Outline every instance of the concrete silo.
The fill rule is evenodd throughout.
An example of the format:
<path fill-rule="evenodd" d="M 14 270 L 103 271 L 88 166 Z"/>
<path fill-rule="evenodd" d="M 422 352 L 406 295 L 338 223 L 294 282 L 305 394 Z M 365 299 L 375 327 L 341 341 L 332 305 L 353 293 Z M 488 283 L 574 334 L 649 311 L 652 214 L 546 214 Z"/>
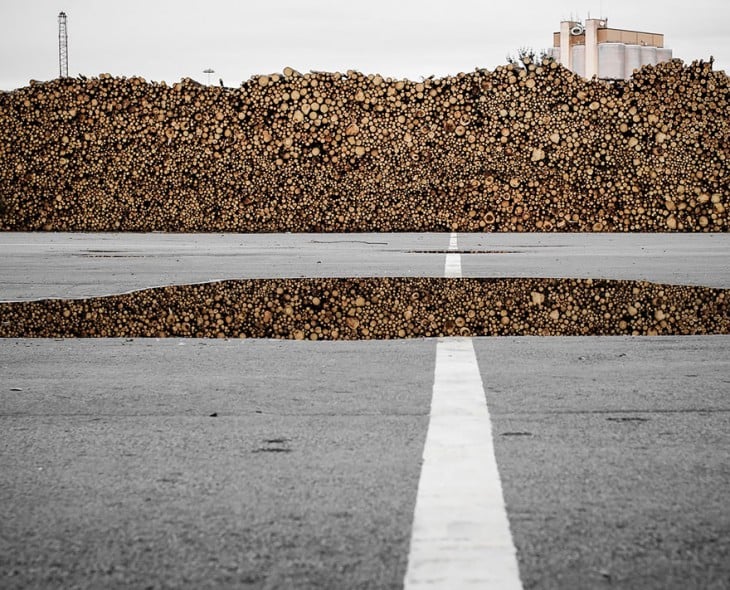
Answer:
<path fill-rule="evenodd" d="M 640 69 L 642 64 L 641 61 L 641 46 L 632 44 L 630 45 L 626 45 L 626 49 L 625 53 L 626 57 L 625 66 L 625 78 L 629 78 L 633 73 L 636 70 Z"/>
<path fill-rule="evenodd" d="M 628 79 L 634 71 L 644 65 L 654 65 L 672 59 L 672 50 L 664 47 L 664 38 L 663 34 L 609 28 L 606 19 L 587 19 L 584 24 L 577 21 L 562 21 L 559 32 L 553 33 L 554 45 L 550 53 L 565 67 L 586 78 L 597 77 L 601 79 L 613 80 Z"/>
<path fill-rule="evenodd" d="M 654 66 L 657 64 L 657 47 L 643 46 L 641 48 L 641 66 L 649 65 Z"/>
<path fill-rule="evenodd" d="M 672 50 L 667 48 L 657 48 L 657 63 L 667 62 L 672 60 L 673 56 L 672 54 Z"/>
<path fill-rule="evenodd" d="M 574 45 L 572 48 L 572 65 L 573 63 L 572 71 L 576 73 L 581 76 L 585 77 L 586 75 L 585 71 L 586 61 L 586 49 L 584 45 Z"/>
<path fill-rule="evenodd" d="M 626 45 L 619 43 L 603 43 L 598 45 L 598 77 L 602 79 L 611 79 L 616 80 L 621 79 L 625 79 L 626 55 Z"/>

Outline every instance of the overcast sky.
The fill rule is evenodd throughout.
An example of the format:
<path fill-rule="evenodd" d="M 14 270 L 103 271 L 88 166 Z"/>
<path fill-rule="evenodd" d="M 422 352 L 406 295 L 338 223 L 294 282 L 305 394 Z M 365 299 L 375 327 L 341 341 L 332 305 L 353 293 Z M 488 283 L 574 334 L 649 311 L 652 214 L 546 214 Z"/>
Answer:
<path fill-rule="evenodd" d="M 730 72 L 730 3 L 725 0 L 662 1 L 618 0 L 354 0 L 123 0 L 0 0 L 0 22 L 4 23 L 0 43 L 0 89 L 7 90 L 27 85 L 30 79 L 49 80 L 58 76 L 58 13 L 63 10 L 68 15 L 69 75 L 94 76 L 104 72 L 119 76 L 140 75 L 149 80 L 174 82 L 186 76 L 206 82 L 205 68 L 213 68 L 212 82 L 222 78 L 227 86 L 236 86 L 255 74 L 279 72 L 287 65 L 303 72 L 312 70 L 343 71 L 350 69 L 415 80 L 432 75 L 440 76 L 503 64 L 523 46 L 539 51 L 550 46 L 561 19 L 608 17 L 610 27 L 665 33 L 665 45 L 686 62 L 715 56 L 715 67 Z"/>

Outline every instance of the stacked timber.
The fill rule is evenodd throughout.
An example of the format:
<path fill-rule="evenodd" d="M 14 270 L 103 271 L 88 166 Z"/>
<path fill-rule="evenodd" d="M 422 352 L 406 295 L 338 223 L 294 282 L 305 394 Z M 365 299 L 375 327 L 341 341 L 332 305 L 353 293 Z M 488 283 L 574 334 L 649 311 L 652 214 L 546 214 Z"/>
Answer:
<path fill-rule="evenodd" d="M 235 89 L 204 86 L 187 79 L 171 85 L 102 75 L 92 79 L 61 79 L 0 94 L 0 229 L 78 231 L 491 231 L 728 231 L 730 108 L 728 77 L 703 61 L 687 65 L 677 60 L 640 70 L 629 82 L 587 81 L 549 60 L 534 64 L 526 57 L 522 63 L 418 82 L 355 73 L 302 73 L 286 68 L 282 74 L 256 76 Z"/>
<path fill-rule="evenodd" d="M 730 295 L 729 290 L 626 281 L 551 279 L 326 278 L 322 279 L 261 279 L 166 287 L 113 296 L 78 300 L 47 300 L 0 304 L 0 337 L 181 337 L 222 338 L 285 338 L 299 340 L 348 340 L 446 336 L 553 335 L 647 335 L 730 334 Z"/>

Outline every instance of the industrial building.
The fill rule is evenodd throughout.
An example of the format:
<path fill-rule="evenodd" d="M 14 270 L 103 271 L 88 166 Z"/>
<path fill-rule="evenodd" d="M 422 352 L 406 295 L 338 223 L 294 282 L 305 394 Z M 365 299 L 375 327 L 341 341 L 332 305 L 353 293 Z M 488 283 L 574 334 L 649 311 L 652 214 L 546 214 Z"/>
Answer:
<path fill-rule="evenodd" d="M 568 69 L 588 79 L 595 77 L 607 80 L 625 80 L 631 77 L 634 71 L 645 65 L 655 65 L 672 59 L 672 50 L 664 47 L 664 34 L 608 28 L 607 19 L 589 19 L 584 24 L 571 20 L 561 22 L 560 31 L 553 34 L 553 48 L 548 53 Z"/>

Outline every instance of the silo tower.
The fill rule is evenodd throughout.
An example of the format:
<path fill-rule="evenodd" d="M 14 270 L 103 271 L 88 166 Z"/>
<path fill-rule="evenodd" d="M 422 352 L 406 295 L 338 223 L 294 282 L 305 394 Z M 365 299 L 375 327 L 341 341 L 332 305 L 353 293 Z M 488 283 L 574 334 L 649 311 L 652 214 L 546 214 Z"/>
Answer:
<path fill-rule="evenodd" d="M 560 32 L 554 33 L 554 41 L 551 56 L 567 68 L 585 78 L 590 79 L 595 76 L 604 80 L 627 80 L 632 76 L 634 71 L 645 65 L 654 65 L 672 60 L 672 50 L 664 47 L 664 34 L 621 29 L 608 28 L 607 19 L 588 19 L 583 24 L 573 20 L 561 22 Z"/>
<path fill-rule="evenodd" d="M 59 32 L 59 76 L 62 78 L 68 77 L 68 46 L 67 23 L 67 16 L 64 12 L 60 12 L 58 16 Z"/>

